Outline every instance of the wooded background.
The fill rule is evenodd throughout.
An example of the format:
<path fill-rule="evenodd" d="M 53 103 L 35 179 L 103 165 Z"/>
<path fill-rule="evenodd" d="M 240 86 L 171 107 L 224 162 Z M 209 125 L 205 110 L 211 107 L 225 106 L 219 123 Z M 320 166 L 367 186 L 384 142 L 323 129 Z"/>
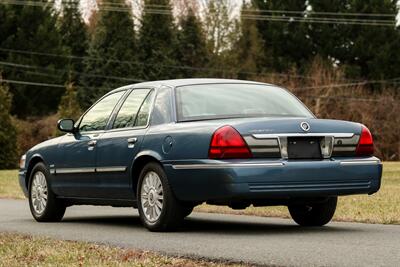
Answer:
<path fill-rule="evenodd" d="M 13 168 L 19 156 L 33 145 L 55 135 L 55 123 L 58 117 L 76 117 L 99 97 L 108 91 L 123 85 L 151 80 L 200 77 L 236 78 L 269 82 L 291 89 L 320 118 L 333 118 L 362 122 L 370 128 L 376 141 L 376 155 L 386 160 L 400 160 L 400 99 L 399 94 L 400 72 L 400 34 L 396 18 L 398 14 L 397 1 L 381 0 L 260 0 L 244 1 L 239 12 L 234 12 L 237 1 L 221 0 L 130 0 L 98 0 L 94 10 L 82 10 L 91 16 L 83 17 L 79 1 L 52 1 L 0 0 L 0 168 Z"/>

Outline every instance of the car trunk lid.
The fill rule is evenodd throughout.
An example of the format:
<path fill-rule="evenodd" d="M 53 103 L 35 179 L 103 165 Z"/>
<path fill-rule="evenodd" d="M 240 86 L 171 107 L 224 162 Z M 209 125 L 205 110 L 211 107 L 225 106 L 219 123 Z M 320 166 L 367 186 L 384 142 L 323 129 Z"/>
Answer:
<path fill-rule="evenodd" d="M 298 159 L 312 159 L 316 160 L 320 159 L 329 158 L 333 156 L 347 156 L 354 155 L 359 140 L 361 129 L 361 124 L 336 120 L 329 120 L 309 118 L 249 118 L 243 119 L 230 120 L 230 124 L 242 135 L 255 158 L 275 158 Z"/>

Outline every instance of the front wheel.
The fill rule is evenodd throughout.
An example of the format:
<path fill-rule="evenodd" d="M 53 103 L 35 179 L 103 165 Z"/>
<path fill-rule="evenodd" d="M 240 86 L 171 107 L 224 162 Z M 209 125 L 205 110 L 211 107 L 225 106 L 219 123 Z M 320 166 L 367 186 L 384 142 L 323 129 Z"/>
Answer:
<path fill-rule="evenodd" d="M 30 208 L 32 215 L 36 221 L 43 222 L 56 222 L 61 221 L 64 215 L 66 208 L 66 206 L 57 199 L 55 195 L 52 191 L 49 185 L 49 173 L 46 167 L 43 163 L 39 163 L 35 165 L 31 173 L 29 185 L 29 202 Z"/>
<path fill-rule="evenodd" d="M 175 230 L 183 220 L 185 214 L 182 205 L 175 197 L 168 182 L 167 177 L 162 167 L 158 164 L 153 162 L 146 165 L 141 172 L 139 179 L 137 192 L 138 200 L 138 208 L 141 220 L 145 227 L 151 231 L 166 231 Z"/>
<path fill-rule="evenodd" d="M 306 205 L 292 205 L 288 206 L 289 211 L 292 218 L 296 223 L 302 226 L 322 226 L 330 222 L 335 212 L 337 204 L 337 197 L 329 197 L 326 201 L 322 202 L 314 203 Z"/>

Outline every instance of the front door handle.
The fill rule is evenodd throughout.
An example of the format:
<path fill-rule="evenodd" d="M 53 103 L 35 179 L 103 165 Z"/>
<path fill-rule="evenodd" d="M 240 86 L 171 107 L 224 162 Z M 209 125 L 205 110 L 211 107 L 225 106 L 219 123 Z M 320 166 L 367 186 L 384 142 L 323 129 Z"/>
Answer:
<path fill-rule="evenodd" d="M 96 140 L 92 140 L 87 143 L 88 147 L 88 150 L 93 150 L 97 143 L 97 141 Z"/>
<path fill-rule="evenodd" d="M 131 138 L 128 138 L 127 140 L 128 144 L 128 148 L 133 148 L 138 139 L 135 137 Z"/>

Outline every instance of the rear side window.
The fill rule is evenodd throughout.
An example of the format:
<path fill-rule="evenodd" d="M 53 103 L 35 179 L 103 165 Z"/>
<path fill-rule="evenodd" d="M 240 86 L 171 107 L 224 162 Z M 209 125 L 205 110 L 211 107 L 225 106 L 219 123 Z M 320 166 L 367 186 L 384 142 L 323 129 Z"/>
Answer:
<path fill-rule="evenodd" d="M 119 91 L 121 92 L 114 93 L 107 96 L 102 99 L 96 104 L 85 114 L 80 123 L 79 130 L 84 132 L 89 131 L 95 131 L 104 130 L 106 127 L 110 116 L 113 110 L 120 99 L 126 91 Z"/>
<path fill-rule="evenodd" d="M 148 123 L 150 114 L 151 106 L 151 105 L 153 102 L 154 91 L 151 91 L 146 98 L 140 109 L 139 113 L 138 113 L 135 126 L 146 126 Z"/>
<path fill-rule="evenodd" d="M 147 124 L 148 112 L 150 105 L 147 100 L 151 94 L 150 89 L 134 89 L 129 95 L 121 107 L 116 117 L 113 128 L 122 128 L 138 126 L 143 126 Z M 145 113 L 145 109 L 147 109 L 147 117 L 145 118 L 146 114 Z"/>
<path fill-rule="evenodd" d="M 171 122 L 172 120 L 172 115 L 173 113 L 171 99 L 172 94 L 171 89 L 170 87 L 164 87 L 164 86 L 159 89 L 155 100 L 154 109 L 152 114 L 151 123 L 153 125 L 159 125 L 165 123 Z"/>

